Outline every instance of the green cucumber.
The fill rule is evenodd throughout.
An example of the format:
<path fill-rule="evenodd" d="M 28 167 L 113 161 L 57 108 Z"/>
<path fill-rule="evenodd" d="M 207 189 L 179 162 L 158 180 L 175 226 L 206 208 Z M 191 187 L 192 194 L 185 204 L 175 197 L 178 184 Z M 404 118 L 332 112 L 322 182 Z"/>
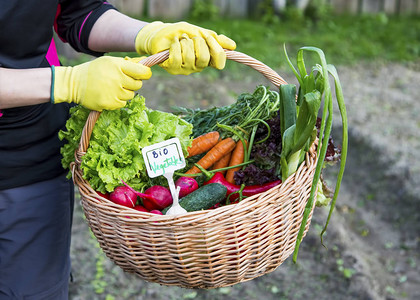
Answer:
<path fill-rule="evenodd" d="M 210 208 L 216 204 L 221 202 L 226 197 L 227 189 L 224 185 L 217 183 L 212 183 L 205 185 L 185 196 L 179 200 L 179 204 L 188 212 L 203 210 Z M 169 206 L 162 211 L 164 215 L 171 206 Z"/>

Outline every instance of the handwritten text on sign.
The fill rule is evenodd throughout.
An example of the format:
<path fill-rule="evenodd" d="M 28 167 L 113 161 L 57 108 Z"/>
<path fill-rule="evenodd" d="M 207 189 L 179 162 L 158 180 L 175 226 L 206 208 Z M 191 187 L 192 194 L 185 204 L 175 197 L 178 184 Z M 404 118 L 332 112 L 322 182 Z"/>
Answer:
<path fill-rule="evenodd" d="M 148 146 L 144 147 L 142 150 L 143 157 L 145 161 L 146 166 L 148 175 L 152 178 L 162 175 L 166 173 L 172 173 L 176 170 L 184 168 L 186 164 L 180 143 L 179 138 L 173 138 L 168 140 Z"/>

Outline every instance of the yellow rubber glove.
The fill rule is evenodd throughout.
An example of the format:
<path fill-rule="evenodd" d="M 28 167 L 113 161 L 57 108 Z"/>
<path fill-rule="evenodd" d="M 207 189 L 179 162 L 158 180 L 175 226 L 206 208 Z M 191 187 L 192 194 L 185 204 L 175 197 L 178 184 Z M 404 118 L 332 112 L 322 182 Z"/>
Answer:
<path fill-rule="evenodd" d="M 185 22 L 173 23 L 164 23 L 157 21 L 149 24 L 139 31 L 135 40 L 136 51 L 140 54 L 155 54 L 169 49 L 169 59 L 159 65 L 172 74 L 180 74 L 187 75 L 194 72 L 199 72 L 209 65 L 218 69 L 223 69 L 226 62 L 226 55 L 223 49 L 234 50 L 236 46 L 235 42 L 226 36 L 217 34 L 213 31 L 196 26 Z"/>
<path fill-rule="evenodd" d="M 72 67 L 52 67 L 51 103 L 74 102 L 92 110 L 102 111 L 103 109 L 112 110 L 120 108 L 125 106 L 126 102 L 134 97 L 136 91 L 142 87 L 142 80 L 146 80 L 150 78 L 152 74 L 150 68 L 138 63 L 141 58 L 124 58 L 104 56 L 82 64 Z"/>

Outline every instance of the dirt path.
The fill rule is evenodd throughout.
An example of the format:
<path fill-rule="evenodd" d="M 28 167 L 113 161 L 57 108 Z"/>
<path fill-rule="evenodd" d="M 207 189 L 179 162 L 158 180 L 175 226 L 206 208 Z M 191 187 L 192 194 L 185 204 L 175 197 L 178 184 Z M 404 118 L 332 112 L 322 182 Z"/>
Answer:
<path fill-rule="evenodd" d="M 319 235 L 327 216 L 327 208 L 316 208 L 310 230 L 301 247 L 297 265 L 289 259 L 275 271 L 254 280 L 230 287 L 211 290 L 191 290 L 148 283 L 132 275 L 124 273 L 102 254 L 86 225 L 80 205 L 76 206 L 73 234 L 72 252 L 74 281 L 71 285 L 70 299 L 259 299 L 420 299 L 420 261 L 419 257 L 420 207 L 420 162 L 416 156 L 420 149 L 420 86 L 420 64 L 409 66 L 389 64 L 374 67 L 358 66 L 338 69 L 342 82 L 349 117 L 350 147 L 345 176 L 337 206 L 325 238 L 326 250 L 320 243 Z M 221 105 L 232 102 L 238 93 L 246 91 L 252 92 L 257 83 L 267 83 L 251 72 L 244 71 L 241 80 L 227 77 L 217 78 L 211 75 L 205 80 L 197 76 L 175 78 L 163 76 L 144 85 L 142 92 L 146 98 L 148 106 L 167 111 L 175 104 L 189 107 L 215 105 Z M 339 118 L 336 118 L 334 136 L 337 140 L 340 132 Z M 327 174 L 327 179 L 331 181 L 336 171 L 333 167 Z M 284 79 L 294 82 L 289 73 Z"/>

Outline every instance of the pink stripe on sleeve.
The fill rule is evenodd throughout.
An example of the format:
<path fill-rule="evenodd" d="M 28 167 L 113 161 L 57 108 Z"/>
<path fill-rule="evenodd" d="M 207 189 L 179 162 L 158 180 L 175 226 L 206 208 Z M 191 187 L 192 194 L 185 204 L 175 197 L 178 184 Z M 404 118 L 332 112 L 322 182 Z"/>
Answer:
<path fill-rule="evenodd" d="M 91 15 L 92 11 L 85 17 L 85 18 L 79 31 L 78 39 L 80 43 L 81 33 L 83 28 L 86 21 L 89 17 Z"/>

